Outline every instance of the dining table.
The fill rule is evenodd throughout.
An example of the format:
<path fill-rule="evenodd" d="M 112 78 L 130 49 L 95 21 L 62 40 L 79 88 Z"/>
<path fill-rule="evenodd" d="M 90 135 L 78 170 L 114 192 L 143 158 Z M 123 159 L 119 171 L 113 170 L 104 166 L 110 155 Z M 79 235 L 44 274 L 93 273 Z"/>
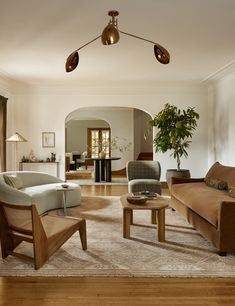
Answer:
<path fill-rule="evenodd" d="M 112 167 L 111 162 L 117 160 L 121 159 L 121 157 L 107 157 L 103 158 L 97 157 L 87 157 L 86 159 L 87 161 L 91 160 L 94 161 L 94 181 L 97 182 L 105 181 L 106 182 L 111 182 L 112 180 Z"/>

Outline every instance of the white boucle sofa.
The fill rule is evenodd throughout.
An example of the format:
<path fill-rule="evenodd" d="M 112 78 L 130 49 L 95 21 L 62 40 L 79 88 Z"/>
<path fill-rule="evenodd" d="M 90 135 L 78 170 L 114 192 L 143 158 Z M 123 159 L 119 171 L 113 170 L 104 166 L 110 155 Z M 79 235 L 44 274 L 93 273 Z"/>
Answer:
<path fill-rule="evenodd" d="M 43 214 L 46 211 L 59 208 L 63 208 L 63 192 L 58 192 L 55 188 L 64 183 L 61 179 L 41 172 L 27 171 L 12 171 L 10 172 L 4 172 L 0 173 L 0 200 L 5 202 L 24 205 L 28 205 L 35 204 L 37 208 L 39 214 Z M 81 189 L 79 185 L 74 183 L 66 183 L 70 186 L 75 190 L 67 192 L 66 199 L 66 206 L 70 207 L 79 205 L 81 201 Z M 4 175 L 11 175 L 16 176 L 19 180 L 21 184 L 21 188 L 19 189 L 12 187 L 5 182 Z"/>

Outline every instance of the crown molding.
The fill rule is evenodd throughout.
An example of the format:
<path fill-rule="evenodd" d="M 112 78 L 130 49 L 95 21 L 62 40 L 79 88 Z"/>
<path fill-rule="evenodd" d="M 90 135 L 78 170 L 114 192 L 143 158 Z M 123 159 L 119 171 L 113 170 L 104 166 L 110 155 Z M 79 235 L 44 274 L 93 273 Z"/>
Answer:
<path fill-rule="evenodd" d="M 206 83 L 210 82 L 217 81 L 234 73 L 235 73 L 235 60 L 233 60 L 219 69 L 202 80 L 201 83 Z"/>
<path fill-rule="evenodd" d="M 0 89 L 11 94 L 13 94 L 19 90 L 19 88 L 24 89 L 25 89 L 29 86 L 25 83 L 15 79 L 10 75 L 4 71 L 2 70 L 0 70 Z"/>

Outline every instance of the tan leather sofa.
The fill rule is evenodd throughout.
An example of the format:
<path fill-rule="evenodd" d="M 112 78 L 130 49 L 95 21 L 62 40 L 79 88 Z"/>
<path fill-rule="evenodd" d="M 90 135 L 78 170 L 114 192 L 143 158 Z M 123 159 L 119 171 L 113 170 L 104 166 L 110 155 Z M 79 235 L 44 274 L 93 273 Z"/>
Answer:
<path fill-rule="evenodd" d="M 211 241 L 218 250 L 220 255 L 226 255 L 226 252 L 235 251 L 235 198 L 230 196 L 228 190 L 219 190 L 209 186 L 205 182 L 205 178 L 193 179 L 179 178 L 173 177 L 171 183 L 171 199 L 172 197 L 171 206 L 187 219 L 187 221 L 191 224 L 207 239 Z M 222 165 L 217 161 L 209 170 L 205 177 L 220 181 L 226 182 L 228 187 L 235 186 L 235 167 L 226 166 Z"/>

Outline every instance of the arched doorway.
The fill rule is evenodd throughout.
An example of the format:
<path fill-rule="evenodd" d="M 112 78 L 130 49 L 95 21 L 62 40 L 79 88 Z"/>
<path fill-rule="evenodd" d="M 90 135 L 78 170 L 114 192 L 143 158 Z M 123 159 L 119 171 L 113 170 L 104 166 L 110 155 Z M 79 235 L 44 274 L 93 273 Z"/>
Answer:
<path fill-rule="evenodd" d="M 151 116 L 145 112 L 139 109 L 127 107 L 83 107 L 71 112 L 67 117 L 65 122 L 66 134 L 66 153 L 74 153 L 81 154 L 88 149 L 92 145 L 89 142 L 88 131 L 96 128 L 96 132 L 99 129 L 110 129 L 110 138 L 112 142 L 116 138 L 116 147 L 112 149 L 111 156 L 121 156 L 120 160 L 114 162 L 111 169 L 116 173 L 125 174 L 125 168 L 127 160 L 146 159 L 153 159 L 153 152 L 152 139 L 150 136 L 147 141 L 144 138 L 144 132 L 147 127 L 147 123 L 151 118 Z M 69 178 L 70 177 L 67 172 L 65 177 Z M 79 169 L 75 169 L 79 172 Z"/>

